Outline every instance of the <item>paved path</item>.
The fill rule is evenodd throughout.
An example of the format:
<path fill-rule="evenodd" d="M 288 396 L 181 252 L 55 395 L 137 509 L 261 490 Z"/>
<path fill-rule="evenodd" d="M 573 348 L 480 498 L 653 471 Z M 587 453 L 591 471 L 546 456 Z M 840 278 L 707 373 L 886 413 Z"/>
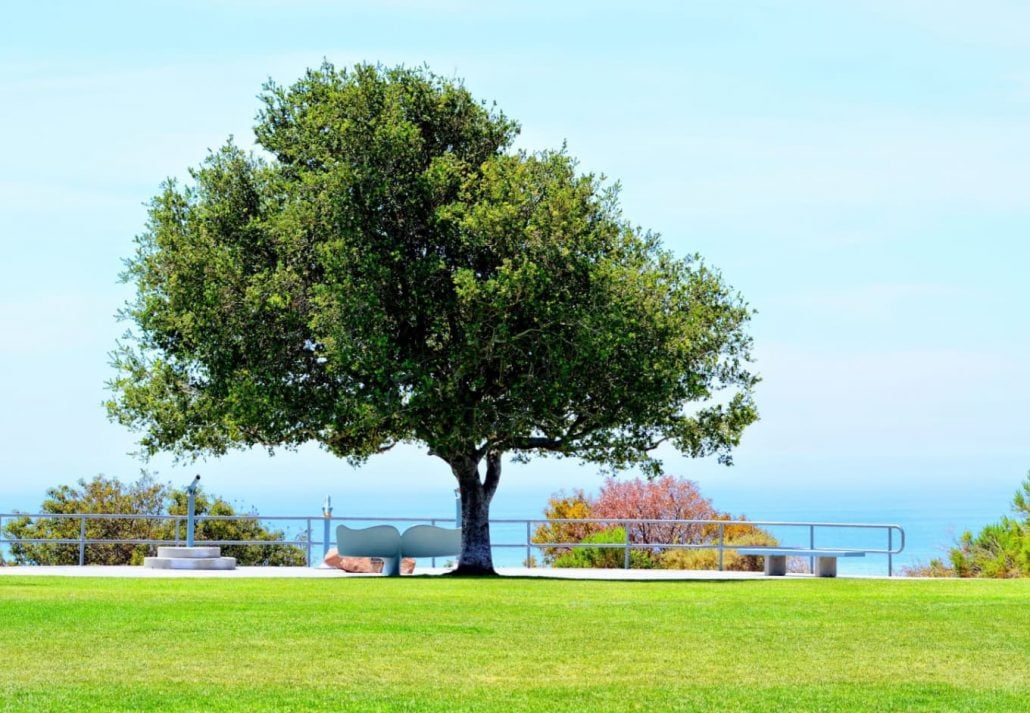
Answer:
<path fill-rule="evenodd" d="M 234 570 L 214 571 L 149 569 L 139 566 L 22 566 L 16 567 L 0 567 L 0 576 L 51 576 L 74 577 L 153 578 L 325 578 L 378 577 L 378 574 L 355 574 L 325 567 L 238 567 Z M 782 577 L 767 578 L 760 572 L 736 572 L 664 570 L 581 569 L 525 568 L 510 568 L 500 567 L 498 573 L 505 576 L 520 577 L 627 581 L 638 580 L 782 580 Z M 447 568 L 419 568 L 416 574 L 435 576 L 447 573 Z"/>

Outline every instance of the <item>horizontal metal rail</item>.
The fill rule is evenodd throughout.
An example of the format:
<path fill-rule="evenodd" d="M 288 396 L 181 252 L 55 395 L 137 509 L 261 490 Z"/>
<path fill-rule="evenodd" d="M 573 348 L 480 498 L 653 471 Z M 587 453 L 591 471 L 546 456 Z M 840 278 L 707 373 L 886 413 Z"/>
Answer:
<path fill-rule="evenodd" d="M 833 546 L 834 550 L 887 556 L 887 576 L 893 576 L 893 557 L 903 551 L 905 544 L 905 531 L 900 525 L 883 523 L 841 523 L 805 521 L 777 521 L 701 519 L 688 520 L 638 519 L 552 519 L 543 518 L 534 520 L 506 519 L 490 520 L 491 524 L 526 524 L 526 543 L 492 544 L 493 547 L 510 548 L 522 547 L 526 548 L 528 562 L 530 549 L 587 547 L 625 550 L 624 568 L 630 568 L 630 550 L 641 550 L 689 549 L 693 550 L 712 549 L 717 550 L 719 571 L 724 570 L 724 553 L 744 546 L 725 541 L 725 527 L 790 528 L 803 528 L 807 530 L 808 543 L 798 548 L 816 549 L 816 529 L 827 529 L 880 530 L 886 533 L 887 543 L 886 548 L 872 547 L 845 547 Z M 552 523 L 575 524 L 602 524 L 611 527 L 624 526 L 624 543 L 532 543 L 529 533 L 533 525 L 547 525 Z M 718 540 L 706 542 L 631 542 L 630 527 L 635 525 L 690 526 L 715 527 L 718 531 Z M 809 571 L 813 571 L 813 558 L 809 557 Z M 898 538 L 896 548 L 894 542 L 895 533 Z"/>
<path fill-rule="evenodd" d="M 498 549 L 525 549 L 527 563 L 533 550 L 588 548 L 624 550 L 624 568 L 630 568 L 630 552 L 634 550 L 717 550 L 719 570 L 724 568 L 724 553 L 745 546 L 726 541 L 726 527 L 802 528 L 809 537 L 799 548 L 816 549 L 816 530 L 880 530 L 886 533 L 887 547 L 832 547 L 836 550 L 858 551 L 870 554 L 886 555 L 888 576 L 893 576 L 893 558 L 905 548 L 905 530 L 898 524 L 733 520 L 600 519 L 490 519 L 491 526 L 518 526 L 525 536 L 519 542 L 495 542 L 492 547 Z M 85 565 L 86 547 L 90 545 L 169 545 L 182 543 L 181 530 L 187 519 L 185 515 L 76 513 L 15 513 L 0 513 L 0 545 L 37 544 L 55 544 L 78 545 L 79 565 Z M 256 540 L 197 540 L 198 544 L 225 546 L 230 545 L 258 546 L 289 545 L 305 548 L 307 565 L 313 566 L 313 546 L 321 546 L 324 554 L 333 543 L 332 523 L 454 523 L 454 518 L 438 517 L 425 518 L 380 516 L 348 517 L 262 515 L 199 515 L 197 521 L 295 522 L 304 523 L 302 534 L 290 539 Z M 601 525 L 609 528 L 623 526 L 625 534 L 622 543 L 533 542 L 534 528 L 553 524 Z M 174 538 L 86 538 L 87 522 L 93 520 L 133 520 L 174 522 L 175 526 Z M 78 538 L 9 538 L 5 536 L 3 523 L 22 518 L 33 520 L 73 519 L 79 522 Z M 717 537 L 699 542 L 636 542 L 631 540 L 631 526 L 658 525 L 666 527 L 708 527 L 717 530 Z M 322 522 L 323 539 L 314 539 L 314 522 Z"/>

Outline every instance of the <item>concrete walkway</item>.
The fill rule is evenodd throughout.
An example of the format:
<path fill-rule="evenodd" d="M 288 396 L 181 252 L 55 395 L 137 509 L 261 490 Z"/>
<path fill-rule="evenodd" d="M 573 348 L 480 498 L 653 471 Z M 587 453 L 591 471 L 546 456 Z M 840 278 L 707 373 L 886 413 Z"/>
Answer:
<path fill-rule="evenodd" d="M 0 577 L 35 576 L 128 578 L 325 578 L 379 577 L 379 574 L 356 574 L 325 567 L 238 567 L 233 570 L 182 570 L 152 569 L 139 566 L 9 566 L 0 568 Z M 501 567 L 496 569 L 502 576 L 584 580 L 643 581 L 752 580 L 756 579 L 769 581 L 782 580 L 782 577 L 766 577 L 760 572 L 734 572 L 671 570 L 573 569 Z M 449 572 L 448 568 L 417 568 L 416 575 L 436 576 Z M 801 577 L 807 578 L 811 575 L 792 575 L 788 578 Z"/>

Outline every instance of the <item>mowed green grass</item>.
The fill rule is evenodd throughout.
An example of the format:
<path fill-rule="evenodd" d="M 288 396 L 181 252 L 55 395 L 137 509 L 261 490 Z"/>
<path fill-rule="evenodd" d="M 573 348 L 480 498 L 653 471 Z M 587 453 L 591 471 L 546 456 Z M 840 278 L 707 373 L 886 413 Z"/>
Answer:
<path fill-rule="evenodd" d="M 1030 711 L 1030 581 L 820 580 L 797 578 L 727 582 L 598 582 L 498 578 L 486 580 L 420 577 L 396 579 L 90 579 L 0 576 L 0 710 L 304 711 L 308 710 L 489 711 L 653 711 L 676 710 L 751 711 Z"/>

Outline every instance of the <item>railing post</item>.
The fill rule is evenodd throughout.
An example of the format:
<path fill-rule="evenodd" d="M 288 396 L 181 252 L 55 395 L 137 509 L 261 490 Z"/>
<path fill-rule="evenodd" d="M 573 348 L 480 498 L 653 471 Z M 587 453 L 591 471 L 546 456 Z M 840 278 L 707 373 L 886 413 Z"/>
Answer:
<path fill-rule="evenodd" d="M 815 549 L 815 538 L 814 534 L 815 526 L 813 525 L 809 525 L 809 549 Z M 815 573 L 814 564 L 815 560 L 814 557 L 809 557 L 809 572 L 813 574 Z"/>
<path fill-rule="evenodd" d="M 625 544 L 624 565 L 624 569 L 630 569 L 630 529 L 628 526 L 623 529 L 625 529 Z"/>
<path fill-rule="evenodd" d="M 79 553 L 79 566 L 84 566 L 85 560 L 85 540 L 86 530 L 85 525 L 86 519 L 84 515 L 80 515 L 80 530 Z"/>
<path fill-rule="evenodd" d="M 719 525 L 719 540 L 718 563 L 718 569 L 720 572 L 724 571 L 724 526 L 721 522 Z"/>
<path fill-rule="evenodd" d="M 893 576 L 893 569 L 892 564 L 893 556 L 891 551 L 893 550 L 892 541 L 893 543 L 893 528 L 890 526 L 887 527 L 888 535 L 888 577 Z"/>
<path fill-rule="evenodd" d="M 306 566 L 310 567 L 312 559 L 312 518 L 308 517 L 306 520 Z"/>
<path fill-rule="evenodd" d="M 527 520 L 526 523 L 526 561 L 525 565 L 527 568 L 533 566 L 529 563 L 531 563 L 531 521 Z"/>
<path fill-rule="evenodd" d="M 327 555 L 330 548 L 331 522 L 332 510 L 331 501 L 331 497 L 327 495 L 324 502 L 323 509 L 324 526 L 323 545 L 323 558 Z"/>
<path fill-rule="evenodd" d="M 431 566 L 432 568 L 436 568 L 436 558 L 435 556 L 431 558 Z M 436 518 L 432 518 L 431 520 L 430 518 L 430 525 L 434 526 L 434 528 L 437 524 L 437 520 Z"/>

